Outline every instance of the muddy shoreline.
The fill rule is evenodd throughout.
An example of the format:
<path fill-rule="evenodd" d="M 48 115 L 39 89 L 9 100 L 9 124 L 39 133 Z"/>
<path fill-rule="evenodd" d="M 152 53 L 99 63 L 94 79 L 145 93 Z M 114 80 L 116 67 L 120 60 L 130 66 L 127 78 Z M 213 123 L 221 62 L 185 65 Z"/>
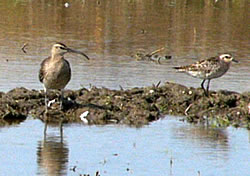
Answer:
<path fill-rule="evenodd" d="M 48 113 L 45 113 L 44 100 L 44 92 L 37 90 L 29 90 L 25 88 L 16 88 L 6 93 L 0 92 L 0 125 L 15 123 L 25 120 L 28 115 L 42 120 L 56 123 L 62 121 L 65 123 L 85 123 L 90 125 L 95 124 L 99 125 L 112 124 L 122 124 L 139 127 L 150 123 L 164 117 L 164 115 L 176 115 L 183 116 L 188 122 L 197 123 L 206 123 L 212 126 L 227 126 L 231 125 L 237 127 L 250 128 L 250 116 L 248 106 L 250 102 L 250 92 L 241 93 L 226 91 L 210 91 L 210 96 L 207 98 L 201 88 L 189 88 L 179 84 L 166 82 L 159 85 L 153 85 L 149 87 L 135 88 L 127 90 L 112 90 L 105 88 L 92 87 L 89 89 L 84 88 L 77 90 L 65 90 L 64 110 L 60 110 L 58 100 L 60 96 L 59 91 L 54 91 L 49 93 L 49 100 L 56 99 L 49 109 Z"/>

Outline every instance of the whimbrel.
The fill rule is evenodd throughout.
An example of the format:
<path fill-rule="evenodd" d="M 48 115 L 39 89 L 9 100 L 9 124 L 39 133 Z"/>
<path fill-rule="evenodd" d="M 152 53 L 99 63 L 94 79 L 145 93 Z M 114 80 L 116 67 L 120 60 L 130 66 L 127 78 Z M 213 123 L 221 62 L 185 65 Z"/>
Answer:
<path fill-rule="evenodd" d="M 71 70 L 70 65 L 68 61 L 64 59 L 64 55 L 67 53 L 75 53 L 83 55 L 85 58 L 89 60 L 89 57 L 85 54 L 83 52 L 77 51 L 67 47 L 65 44 L 61 43 L 58 42 L 53 45 L 51 51 L 51 56 L 43 60 L 41 64 L 41 67 L 39 71 L 39 79 L 42 84 L 43 84 L 45 93 L 45 99 L 46 113 L 48 110 L 48 101 L 47 94 L 50 89 L 56 89 L 61 90 L 60 107 L 62 110 L 63 108 L 63 91 L 66 86 L 70 80 L 71 78 Z"/>

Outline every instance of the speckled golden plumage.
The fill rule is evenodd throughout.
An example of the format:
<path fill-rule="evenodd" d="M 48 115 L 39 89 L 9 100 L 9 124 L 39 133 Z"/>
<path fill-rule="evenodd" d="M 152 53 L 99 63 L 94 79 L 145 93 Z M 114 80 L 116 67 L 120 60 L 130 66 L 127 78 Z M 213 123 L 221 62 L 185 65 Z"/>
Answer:
<path fill-rule="evenodd" d="M 178 72 L 182 72 L 187 73 L 187 74 L 197 78 L 203 79 L 201 86 L 204 90 L 206 95 L 208 95 L 210 80 L 216 78 L 223 76 L 228 70 L 230 67 L 232 61 L 237 62 L 230 54 L 221 54 L 221 55 L 202 60 L 190 65 L 182 66 L 178 67 L 174 67 L 174 69 L 178 70 Z M 204 83 L 207 79 L 208 81 L 207 87 L 205 90 L 204 86 Z"/>

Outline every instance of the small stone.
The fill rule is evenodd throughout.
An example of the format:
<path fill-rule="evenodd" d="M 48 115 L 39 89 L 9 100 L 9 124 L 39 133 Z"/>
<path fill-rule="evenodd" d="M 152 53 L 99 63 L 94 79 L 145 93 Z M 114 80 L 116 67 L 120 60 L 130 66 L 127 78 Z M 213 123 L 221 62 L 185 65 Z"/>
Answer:
<path fill-rule="evenodd" d="M 56 99 L 54 99 L 48 102 L 48 107 L 52 107 L 50 106 L 56 102 Z"/>
<path fill-rule="evenodd" d="M 250 102 L 248 105 L 248 112 L 250 115 Z"/>
<path fill-rule="evenodd" d="M 82 123 L 88 124 L 88 119 L 86 119 L 86 118 L 89 113 L 89 111 L 87 111 L 83 112 L 80 116 L 80 119 L 84 122 Z"/>
<path fill-rule="evenodd" d="M 69 3 L 67 2 L 63 5 L 67 8 L 69 7 Z"/>
<path fill-rule="evenodd" d="M 153 91 L 152 89 L 148 92 L 152 94 L 153 92 L 154 94 L 154 89 Z"/>

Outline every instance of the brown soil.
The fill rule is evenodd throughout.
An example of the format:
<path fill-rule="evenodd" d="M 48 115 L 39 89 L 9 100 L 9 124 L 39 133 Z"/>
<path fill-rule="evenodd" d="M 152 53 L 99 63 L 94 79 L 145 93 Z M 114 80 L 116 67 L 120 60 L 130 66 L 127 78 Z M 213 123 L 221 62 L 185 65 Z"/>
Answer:
<path fill-rule="evenodd" d="M 157 120 L 167 114 L 184 116 L 187 121 L 192 122 L 205 122 L 211 125 L 222 126 L 226 126 L 230 125 L 250 128 L 250 116 L 248 107 L 250 100 L 250 92 L 240 94 L 235 92 L 225 91 L 217 91 L 219 92 L 210 91 L 210 97 L 205 96 L 202 89 L 188 88 L 178 84 L 168 82 L 159 87 L 155 86 L 140 88 L 135 88 L 127 90 L 112 90 L 105 88 L 99 88 L 93 87 L 89 90 L 84 88 L 75 91 L 69 90 L 65 91 L 64 109 L 60 110 L 58 101 L 50 107 L 48 113 L 45 113 L 44 100 L 44 91 L 30 90 L 23 88 L 16 88 L 6 93 L 0 92 L 0 125 L 19 122 L 25 120 L 28 115 L 32 115 L 34 118 L 38 118 L 44 121 L 55 122 L 63 120 L 65 123 L 70 122 L 83 122 L 80 117 L 82 113 L 89 111 L 88 115 L 84 119 L 85 123 L 92 124 L 123 124 L 135 126 L 141 126 L 153 121 Z M 55 99 L 59 99 L 60 92 L 54 91 L 49 94 L 50 100 Z"/>

